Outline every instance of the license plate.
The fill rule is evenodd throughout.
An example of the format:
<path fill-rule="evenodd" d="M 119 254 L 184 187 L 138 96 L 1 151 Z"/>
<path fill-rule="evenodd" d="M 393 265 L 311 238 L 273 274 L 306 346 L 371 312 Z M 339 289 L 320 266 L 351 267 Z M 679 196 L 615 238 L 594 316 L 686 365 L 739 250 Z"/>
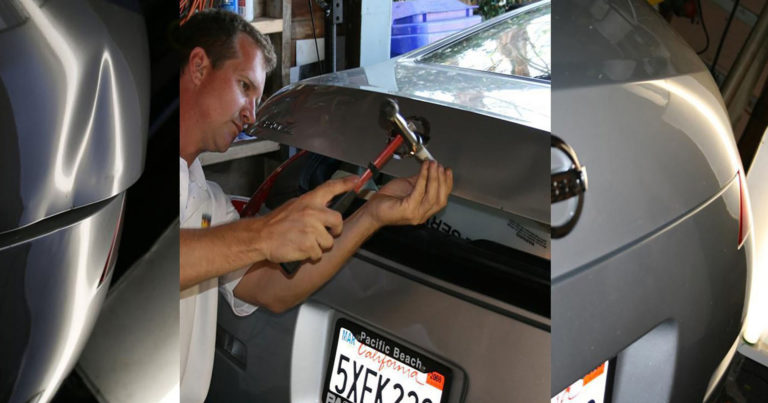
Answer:
<path fill-rule="evenodd" d="M 609 384 L 609 372 L 611 361 L 606 361 L 588 374 L 571 385 L 551 399 L 551 403 L 603 403 L 607 401 L 607 387 Z"/>
<path fill-rule="evenodd" d="M 336 324 L 325 384 L 321 400 L 324 403 L 442 403 L 447 402 L 452 376 L 451 370 L 446 366 L 393 340 L 345 319 L 339 319 Z"/>

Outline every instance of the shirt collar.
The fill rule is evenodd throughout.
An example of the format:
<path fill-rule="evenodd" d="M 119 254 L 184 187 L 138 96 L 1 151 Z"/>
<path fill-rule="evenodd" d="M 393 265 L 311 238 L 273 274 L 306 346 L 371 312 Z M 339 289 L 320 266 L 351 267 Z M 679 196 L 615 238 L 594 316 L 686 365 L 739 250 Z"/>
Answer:
<path fill-rule="evenodd" d="M 198 186 L 203 190 L 207 189 L 206 181 L 205 178 L 201 163 L 197 157 L 189 167 L 189 180 L 190 184 L 194 184 Z"/>

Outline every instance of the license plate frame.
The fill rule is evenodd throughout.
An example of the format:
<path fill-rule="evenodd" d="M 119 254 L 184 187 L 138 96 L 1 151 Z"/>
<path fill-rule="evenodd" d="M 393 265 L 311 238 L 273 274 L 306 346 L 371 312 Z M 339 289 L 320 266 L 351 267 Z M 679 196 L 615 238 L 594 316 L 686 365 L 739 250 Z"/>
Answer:
<path fill-rule="evenodd" d="M 396 398 L 402 396 L 402 403 L 414 402 L 416 397 L 419 403 L 447 403 L 454 378 L 453 370 L 447 365 L 438 361 L 424 353 L 377 331 L 342 317 L 337 319 L 331 339 L 331 350 L 327 360 L 327 368 L 320 402 L 343 403 L 356 403 L 375 402 L 380 386 L 383 403 L 395 402 Z M 433 400 L 435 393 L 433 389 L 441 389 L 439 400 Z M 354 352 L 355 356 L 347 357 L 346 361 L 341 358 L 345 352 L 351 355 L 350 351 Z M 375 374 L 370 381 L 362 375 L 372 376 L 371 371 Z M 387 379 L 383 386 L 381 381 Z M 396 385 L 400 385 L 400 389 L 396 389 Z M 342 393 L 338 393 L 340 385 Z M 412 391 L 416 395 L 408 395 Z M 405 374 L 405 380 L 400 376 Z M 343 377 L 343 385 L 340 384 Z"/>

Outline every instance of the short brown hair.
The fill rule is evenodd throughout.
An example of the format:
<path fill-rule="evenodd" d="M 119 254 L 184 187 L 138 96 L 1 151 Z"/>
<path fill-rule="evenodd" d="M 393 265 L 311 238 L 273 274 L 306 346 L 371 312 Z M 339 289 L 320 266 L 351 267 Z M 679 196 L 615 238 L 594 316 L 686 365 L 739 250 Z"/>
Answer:
<path fill-rule="evenodd" d="M 269 38 L 263 34 L 237 14 L 219 9 L 208 9 L 196 13 L 180 26 L 175 40 L 181 59 L 181 72 L 185 69 L 188 63 L 191 51 L 196 47 L 204 49 L 214 69 L 218 68 L 222 63 L 237 56 L 236 38 L 238 33 L 243 33 L 249 36 L 261 50 L 264 58 L 264 67 L 267 73 L 274 69 L 276 65 L 276 57 L 274 48 Z"/>

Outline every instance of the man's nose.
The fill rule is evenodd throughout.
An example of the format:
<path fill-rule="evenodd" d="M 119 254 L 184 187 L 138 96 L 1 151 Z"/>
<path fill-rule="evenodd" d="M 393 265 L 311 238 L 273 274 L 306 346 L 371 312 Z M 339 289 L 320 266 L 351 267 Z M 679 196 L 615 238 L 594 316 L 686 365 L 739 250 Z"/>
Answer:
<path fill-rule="evenodd" d="M 251 98 L 249 97 L 241 112 L 241 117 L 243 121 L 243 124 L 251 124 L 255 122 L 255 117 L 256 103 L 255 98 Z"/>

